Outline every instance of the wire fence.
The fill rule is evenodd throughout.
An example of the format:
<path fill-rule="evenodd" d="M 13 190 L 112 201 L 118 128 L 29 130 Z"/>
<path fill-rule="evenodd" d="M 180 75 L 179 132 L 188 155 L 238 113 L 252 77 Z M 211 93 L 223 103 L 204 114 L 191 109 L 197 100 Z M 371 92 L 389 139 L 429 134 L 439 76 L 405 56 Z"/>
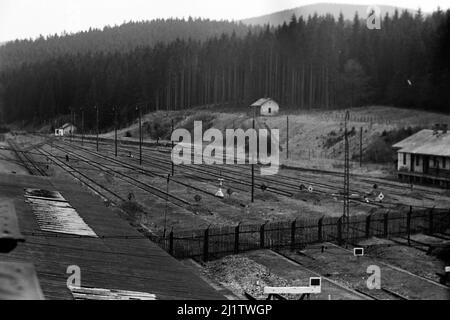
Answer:
<path fill-rule="evenodd" d="M 373 237 L 385 238 L 407 236 L 417 233 L 433 234 L 438 233 L 444 233 L 450 226 L 450 210 L 434 209 L 415 210 L 411 207 L 405 210 L 386 212 L 378 212 L 371 215 L 365 215 L 351 216 L 347 222 L 341 217 L 324 217 L 316 219 L 299 219 L 291 221 L 274 222 L 256 225 L 240 225 L 179 232 L 171 232 L 165 237 L 156 237 L 152 239 L 173 256 L 177 258 L 199 258 L 205 261 L 218 258 L 226 255 L 261 249 L 281 249 L 285 248 L 298 249 L 310 244 L 325 242 L 348 243 L 355 244 L 361 240 Z"/>

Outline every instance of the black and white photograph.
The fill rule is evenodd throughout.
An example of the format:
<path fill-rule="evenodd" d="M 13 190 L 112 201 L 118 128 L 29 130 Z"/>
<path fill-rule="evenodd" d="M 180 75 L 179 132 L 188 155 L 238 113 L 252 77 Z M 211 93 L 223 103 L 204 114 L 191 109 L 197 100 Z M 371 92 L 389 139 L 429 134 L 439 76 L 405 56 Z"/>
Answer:
<path fill-rule="evenodd" d="M 146 300 L 144 309 L 159 306 L 166 319 L 235 319 L 246 315 L 252 319 L 271 319 L 286 306 L 298 310 L 312 301 L 349 300 L 450 300 L 450 2 L 446 0 L 331 0 L 327 2 L 303 0 L 0 0 L 0 300 Z"/>

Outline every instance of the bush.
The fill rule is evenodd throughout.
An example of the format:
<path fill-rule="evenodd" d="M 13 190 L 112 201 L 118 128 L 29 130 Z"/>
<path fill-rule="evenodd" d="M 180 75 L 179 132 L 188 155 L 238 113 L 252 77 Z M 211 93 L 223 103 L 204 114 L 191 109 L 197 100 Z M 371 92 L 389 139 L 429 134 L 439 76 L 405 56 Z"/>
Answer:
<path fill-rule="evenodd" d="M 215 119 L 214 115 L 208 112 L 201 112 L 197 114 L 195 114 L 187 119 L 183 125 L 183 127 L 192 133 L 193 133 L 194 127 L 194 121 L 201 121 L 202 123 L 202 127 L 203 131 L 207 130 L 213 126 L 213 123 Z"/>
<path fill-rule="evenodd" d="M 371 144 L 368 147 L 364 152 L 363 159 L 364 161 L 380 163 L 387 163 L 392 161 L 396 159 L 396 152 L 392 149 L 392 145 L 408 137 L 421 130 L 421 127 L 408 127 L 395 130 L 389 131 L 384 130 L 378 138 Z"/>

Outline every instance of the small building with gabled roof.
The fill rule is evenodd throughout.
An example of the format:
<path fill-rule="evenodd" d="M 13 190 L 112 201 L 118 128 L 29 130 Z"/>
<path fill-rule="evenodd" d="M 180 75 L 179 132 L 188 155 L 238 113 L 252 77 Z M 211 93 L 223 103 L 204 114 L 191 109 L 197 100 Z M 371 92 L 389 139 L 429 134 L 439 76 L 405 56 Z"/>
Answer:
<path fill-rule="evenodd" d="M 278 114 L 279 110 L 279 106 L 277 102 L 270 98 L 261 98 L 253 103 L 253 104 L 249 106 L 256 109 L 256 114 L 262 116 L 273 116 Z"/>
<path fill-rule="evenodd" d="M 65 123 L 64 125 L 59 128 L 55 129 L 55 135 L 57 136 L 61 136 L 74 134 L 77 130 L 77 128 L 71 123 Z"/>

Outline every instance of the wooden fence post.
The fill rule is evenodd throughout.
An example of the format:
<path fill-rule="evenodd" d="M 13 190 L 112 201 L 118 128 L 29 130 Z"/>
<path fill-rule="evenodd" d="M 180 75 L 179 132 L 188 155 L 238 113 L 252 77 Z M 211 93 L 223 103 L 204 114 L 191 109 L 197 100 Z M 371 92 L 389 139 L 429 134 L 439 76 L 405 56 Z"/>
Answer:
<path fill-rule="evenodd" d="M 450 211 L 449 209 L 447 216 L 447 229 L 449 229 L 450 227 Z"/>
<path fill-rule="evenodd" d="M 260 230 L 260 247 L 262 250 L 265 246 L 265 223 L 261 225 Z"/>
<path fill-rule="evenodd" d="M 371 219 L 371 215 L 368 215 L 366 218 L 365 235 L 366 238 L 369 238 L 370 236 Z"/>
<path fill-rule="evenodd" d="M 318 222 L 318 241 L 321 242 L 323 241 L 323 217 L 321 217 Z"/>
<path fill-rule="evenodd" d="M 429 216 L 428 214 L 429 220 L 428 233 L 431 234 L 433 234 L 434 225 L 433 224 L 433 209 L 435 208 L 431 208 L 430 212 L 429 210 Z"/>
<path fill-rule="evenodd" d="M 209 226 L 206 230 L 205 228 L 204 236 L 204 240 L 203 255 L 203 259 L 205 262 L 208 261 L 209 249 Z"/>
<path fill-rule="evenodd" d="M 174 238 L 173 229 L 172 229 L 169 235 L 169 254 L 172 255 L 173 255 L 174 251 Z"/>
<path fill-rule="evenodd" d="M 337 240 L 339 245 L 343 244 L 342 243 L 342 217 L 338 219 L 337 224 Z"/>
<path fill-rule="evenodd" d="M 406 225 L 407 230 L 408 246 L 410 246 L 411 227 L 411 221 L 412 211 L 412 207 L 411 205 L 407 215 L 407 227 Z"/>
<path fill-rule="evenodd" d="M 234 249 L 234 253 L 237 254 L 239 253 L 239 238 L 240 226 L 240 222 L 235 228 L 235 234 Z"/>
<path fill-rule="evenodd" d="M 388 236 L 388 230 L 389 216 L 389 212 L 386 212 L 384 215 L 384 237 L 387 238 Z"/>
<path fill-rule="evenodd" d="M 291 250 L 295 250 L 295 242 L 296 226 L 296 220 L 294 220 L 291 225 Z"/>

